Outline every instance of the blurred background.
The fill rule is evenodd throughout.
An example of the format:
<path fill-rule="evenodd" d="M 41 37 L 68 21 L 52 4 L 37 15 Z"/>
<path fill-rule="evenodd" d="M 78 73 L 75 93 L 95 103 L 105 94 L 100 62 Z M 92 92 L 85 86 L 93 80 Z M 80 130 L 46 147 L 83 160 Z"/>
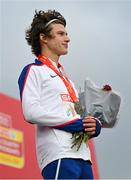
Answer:
<path fill-rule="evenodd" d="M 72 80 L 75 84 L 77 88 L 83 88 L 85 78 L 88 77 L 94 81 L 97 85 L 101 87 L 105 84 L 110 84 L 114 90 L 120 92 L 122 99 L 121 108 L 119 114 L 119 120 L 116 126 L 112 129 L 103 129 L 101 135 L 95 139 L 95 146 L 100 176 L 101 179 L 131 179 L 131 139 L 130 141 L 131 133 L 131 121 L 130 117 L 131 105 L 131 0 L 71 0 L 15 0 L 1 0 L 0 3 L 0 77 L 0 92 L 19 100 L 19 92 L 17 82 L 20 72 L 25 65 L 34 61 L 35 57 L 31 53 L 31 51 L 25 40 L 25 30 L 31 25 L 35 10 L 43 10 L 54 9 L 58 11 L 66 18 L 67 24 L 67 30 L 71 41 L 69 47 L 69 51 L 68 55 L 61 57 L 60 61 Z"/>

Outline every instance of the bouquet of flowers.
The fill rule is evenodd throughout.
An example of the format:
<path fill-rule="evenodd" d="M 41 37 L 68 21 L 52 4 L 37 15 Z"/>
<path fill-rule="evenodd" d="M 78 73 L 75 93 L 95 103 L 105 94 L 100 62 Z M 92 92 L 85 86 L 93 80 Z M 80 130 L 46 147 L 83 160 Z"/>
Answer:
<path fill-rule="evenodd" d="M 73 142 L 72 143 L 72 147 L 71 147 L 72 149 L 75 145 L 77 147 L 77 151 L 78 151 L 83 141 L 86 143 L 89 138 L 88 134 L 84 132 L 75 132 L 77 133 L 73 133 L 72 136 Z M 84 106 L 83 108 L 80 102 L 76 102 L 74 105 L 75 109 L 77 113 L 78 114 L 82 117 L 84 117 L 84 112 L 85 114 L 84 108 Z"/>
<path fill-rule="evenodd" d="M 77 113 L 81 115 L 83 118 L 86 116 L 90 115 L 100 120 L 102 124 L 102 127 L 111 128 L 113 128 L 114 127 L 116 123 L 118 118 L 117 118 L 120 106 L 121 100 L 119 93 L 118 93 L 113 90 L 112 89 L 110 85 L 105 85 L 101 88 L 95 85 L 91 80 L 87 79 L 85 81 L 84 88 L 84 92 L 80 92 L 79 95 L 79 102 L 75 104 L 75 108 Z M 87 142 L 87 141 L 89 138 L 88 134 L 85 132 L 76 132 L 78 133 L 73 133 L 72 137 L 73 139 L 73 143 L 72 147 L 76 146 L 77 148 L 78 151 L 82 142 Z"/>

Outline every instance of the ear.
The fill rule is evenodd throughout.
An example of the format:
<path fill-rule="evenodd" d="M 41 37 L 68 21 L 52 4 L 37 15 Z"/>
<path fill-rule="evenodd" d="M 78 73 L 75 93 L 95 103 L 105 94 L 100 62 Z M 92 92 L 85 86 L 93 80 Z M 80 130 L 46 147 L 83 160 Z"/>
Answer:
<path fill-rule="evenodd" d="M 40 33 L 40 36 L 39 37 L 41 42 L 46 43 L 47 43 L 47 39 L 45 35 L 46 34 Z"/>

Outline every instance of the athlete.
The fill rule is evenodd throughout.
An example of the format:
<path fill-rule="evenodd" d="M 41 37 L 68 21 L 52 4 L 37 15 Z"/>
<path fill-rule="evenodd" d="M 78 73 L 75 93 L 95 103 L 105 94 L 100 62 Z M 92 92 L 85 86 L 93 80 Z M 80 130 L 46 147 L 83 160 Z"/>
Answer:
<path fill-rule="evenodd" d="M 87 116 L 83 118 L 77 113 L 77 109 L 75 109 L 75 104 L 80 102 L 77 91 L 72 81 L 67 76 L 62 66 L 59 61 L 61 55 L 66 55 L 68 51 L 68 45 L 70 41 L 66 28 L 66 20 L 60 13 L 54 10 L 42 11 L 36 11 L 30 27 L 26 32 L 26 39 L 32 50 L 32 52 L 36 57 L 35 62 L 24 67 L 21 73 L 18 81 L 22 106 L 23 114 L 26 121 L 37 125 L 36 140 L 36 146 L 37 158 L 41 173 L 44 179 L 93 179 L 92 166 L 89 145 L 83 141 L 79 149 L 72 147 L 72 133 L 81 132 L 88 133 L 89 138 L 95 137 L 99 135 L 101 130 L 101 124 L 99 120 L 91 116 Z"/>

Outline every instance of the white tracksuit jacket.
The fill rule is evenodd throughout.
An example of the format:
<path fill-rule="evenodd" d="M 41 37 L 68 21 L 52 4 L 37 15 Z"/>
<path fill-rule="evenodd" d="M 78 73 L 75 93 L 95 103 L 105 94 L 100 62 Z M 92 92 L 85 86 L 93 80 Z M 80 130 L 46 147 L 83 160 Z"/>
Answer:
<path fill-rule="evenodd" d="M 41 170 L 48 164 L 53 161 L 57 159 L 64 158 L 81 158 L 85 160 L 91 160 L 89 147 L 83 142 L 78 152 L 75 147 L 71 149 L 72 143 L 72 133 L 62 130 L 56 128 L 67 126 L 65 125 L 69 124 L 74 123 L 81 117 L 75 112 L 73 103 L 70 101 L 70 97 L 66 88 L 63 82 L 59 76 L 52 70 L 40 61 L 36 60 L 35 63 L 26 66 L 21 73 L 18 81 L 19 85 L 23 112 L 24 117 L 26 121 L 37 124 L 36 143 L 36 148 L 38 163 Z M 75 92 L 76 90 L 74 86 Z"/>

